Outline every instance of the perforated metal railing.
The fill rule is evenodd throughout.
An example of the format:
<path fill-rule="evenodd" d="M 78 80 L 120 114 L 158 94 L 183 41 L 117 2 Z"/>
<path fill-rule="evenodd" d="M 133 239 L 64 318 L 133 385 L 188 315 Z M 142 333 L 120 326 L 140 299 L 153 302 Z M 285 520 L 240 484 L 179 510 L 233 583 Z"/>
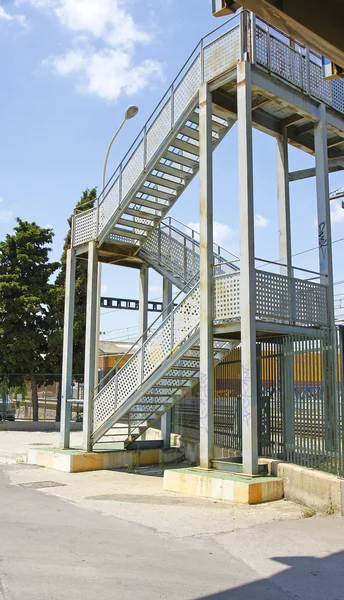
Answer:
<path fill-rule="evenodd" d="M 97 206 L 87 211 L 75 215 L 74 238 L 74 246 L 79 245 L 93 239 L 100 234 L 120 205 L 124 204 L 129 194 L 150 164 L 154 164 L 156 155 L 169 133 L 175 128 L 177 133 L 179 120 L 195 102 L 201 83 L 212 79 L 229 68 L 235 66 L 240 56 L 240 18 L 236 16 L 215 30 L 202 39 L 193 52 L 152 114 L 107 184 L 100 197 Z M 219 30 L 224 28 L 228 30 L 214 40 Z"/>
<path fill-rule="evenodd" d="M 95 397 L 93 403 L 93 428 L 94 432 L 146 381 L 151 377 L 158 368 L 199 329 L 200 309 L 200 291 L 198 281 L 186 296 L 162 323 L 100 391 Z M 328 326 L 327 293 L 326 286 L 305 280 L 301 280 L 256 269 L 256 318 L 315 327 Z M 220 323 L 240 319 L 240 271 L 217 275 L 214 279 L 214 323 Z"/>
<path fill-rule="evenodd" d="M 149 261 L 157 263 L 170 273 L 184 285 L 194 277 L 199 276 L 200 260 L 200 250 L 199 233 L 174 218 L 168 217 L 161 222 L 159 226 L 149 237 L 147 241 L 139 252 L 139 256 Z M 239 258 L 232 253 L 218 245 L 214 243 L 213 250 L 214 262 L 217 266 L 215 274 L 231 272 L 238 270 L 239 266 Z"/>
<path fill-rule="evenodd" d="M 255 273 L 256 289 L 256 318 L 264 320 L 314 327 L 329 326 L 328 303 L 327 286 L 307 280 L 287 277 L 283 275 L 256 269 Z M 214 283 L 215 289 L 214 314 L 214 322 L 220 322 L 240 318 L 240 272 L 216 276 Z"/>
<path fill-rule="evenodd" d="M 321 57 L 315 52 L 305 47 L 300 43 L 285 36 L 282 32 L 261 20 L 256 21 L 252 15 L 248 18 L 242 18 L 249 13 L 244 12 L 240 16 L 235 16 L 202 39 L 193 52 L 152 114 L 102 192 L 95 207 L 75 215 L 73 244 L 76 246 L 96 238 L 101 233 L 120 205 L 123 205 L 146 169 L 159 157 L 159 150 L 172 130 L 178 127 L 180 119 L 194 102 L 202 82 L 211 80 L 234 67 L 241 56 L 244 40 L 253 38 L 256 42 L 251 47 L 252 60 L 261 66 L 268 69 L 270 73 L 284 79 L 307 94 L 344 114 L 344 81 L 327 81 L 322 78 Z"/>
<path fill-rule="evenodd" d="M 322 102 L 344 114 L 344 82 L 340 80 L 332 81 L 324 79 L 322 74 L 321 57 L 318 53 L 289 37 L 263 20 L 257 19 L 255 31 L 256 50 L 255 57 L 257 63 L 267 68 L 271 74 L 275 74 L 289 82 L 308 95 Z"/>

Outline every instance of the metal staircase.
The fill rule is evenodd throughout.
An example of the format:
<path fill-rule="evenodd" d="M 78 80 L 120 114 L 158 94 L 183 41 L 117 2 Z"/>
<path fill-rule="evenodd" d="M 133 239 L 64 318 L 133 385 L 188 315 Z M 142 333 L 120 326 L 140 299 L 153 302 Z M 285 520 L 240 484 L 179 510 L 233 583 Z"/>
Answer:
<path fill-rule="evenodd" d="M 172 217 L 168 217 L 163 220 L 150 236 L 139 251 L 138 256 L 148 265 L 180 289 L 185 288 L 189 290 L 192 281 L 199 277 L 200 259 L 199 233 Z M 230 265 L 230 272 L 239 270 L 239 258 L 235 255 L 218 245 L 214 244 L 213 249 L 214 265 L 218 265 L 214 268 L 214 275 L 228 271 L 226 265 Z"/>
<path fill-rule="evenodd" d="M 99 441 L 104 435 L 112 441 L 120 437 L 126 446 L 136 440 L 168 410 L 190 391 L 200 381 L 199 364 L 199 307 L 200 303 L 199 276 L 199 243 L 196 232 L 173 219 L 168 219 L 154 232 L 140 252 L 147 263 L 179 287 L 181 291 L 164 313 L 171 311 L 165 319 L 161 315 L 135 344 L 138 349 L 119 370 L 114 369 L 99 385 L 99 391 L 93 400 L 93 426 L 92 443 Z M 237 257 L 218 246 L 214 246 L 214 269 L 216 276 L 221 277 L 238 272 Z M 214 365 L 218 364 L 233 347 L 233 343 L 226 341 L 215 341 L 214 346 Z M 184 231 L 177 228 L 177 222 Z"/>

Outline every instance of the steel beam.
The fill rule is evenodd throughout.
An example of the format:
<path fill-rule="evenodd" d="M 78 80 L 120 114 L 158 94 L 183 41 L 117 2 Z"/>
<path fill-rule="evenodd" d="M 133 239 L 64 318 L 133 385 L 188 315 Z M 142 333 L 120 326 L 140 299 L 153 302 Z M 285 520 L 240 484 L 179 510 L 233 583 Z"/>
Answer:
<path fill-rule="evenodd" d="M 264 95 L 269 97 L 276 102 L 282 103 L 286 107 L 290 108 L 293 110 L 298 109 L 298 113 L 304 117 L 316 119 L 317 117 L 317 105 L 316 101 L 310 100 L 306 95 L 295 89 L 288 83 L 279 82 L 277 78 L 273 77 L 257 68 L 252 68 L 252 85 L 255 87 L 260 89 Z"/>
<path fill-rule="evenodd" d="M 255 285 L 254 238 L 253 175 L 252 128 L 251 93 L 251 66 L 248 62 L 242 61 L 237 65 L 238 140 L 239 172 L 240 254 L 240 303 L 241 325 L 242 401 L 242 433 L 243 455 L 243 472 L 247 474 L 258 474 L 257 409 L 257 381 L 256 348 L 255 302 L 256 298 Z"/>
<path fill-rule="evenodd" d="M 163 442 L 164 448 L 170 448 L 171 423 L 171 417 L 172 415 L 171 410 L 167 410 L 164 414 L 161 419 L 161 431 Z M 172 284 L 168 280 L 164 278 L 163 281 L 163 319 L 167 318 L 172 309 Z"/>
<path fill-rule="evenodd" d="M 302 169 L 303 170 L 294 171 L 289 173 L 289 181 L 291 182 L 313 177 L 317 176 L 316 175 L 316 171 L 315 166 L 314 168 Z M 328 169 L 329 173 L 336 172 L 344 169 L 344 156 L 341 158 L 329 158 L 328 163 Z"/>
<path fill-rule="evenodd" d="M 68 400 L 72 399 L 73 383 L 73 334 L 74 318 L 75 286 L 76 258 L 74 249 L 68 249 L 66 259 L 66 271 L 65 294 L 64 315 L 63 344 L 61 402 L 60 433 L 60 448 L 66 449 L 70 447 L 70 426 L 72 405 Z"/>
<path fill-rule="evenodd" d="M 314 129 L 315 149 L 317 204 L 318 227 L 319 261 L 320 283 L 327 285 L 328 315 L 330 331 L 329 341 L 326 352 L 324 381 L 326 386 L 325 395 L 326 444 L 329 452 L 335 448 L 336 432 L 336 364 L 337 360 L 336 351 L 336 336 L 334 316 L 334 303 L 333 278 L 331 228 L 329 194 L 328 159 L 326 127 L 326 109 L 324 104 L 319 106 L 319 120 Z"/>
<path fill-rule="evenodd" d="M 146 339 L 146 331 L 148 327 L 148 285 L 149 269 L 145 264 L 140 270 L 139 300 L 139 337 L 143 336 L 142 337 L 142 344 Z"/>
<path fill-rule="evenodd" d="M 200 468 L 210 469 L 213 456 L 213 395 L 214 391 L 213 370 L 213 337 L 212 332 L 213 310 L 213 274 L 212 270 L 213 256 L 213 214 L 212 149 L 212 98 L 207 84 L 202 84 L 199 93 L 199 127 L 200 149 Z"/>
<path fill-rule="evenodd" d="M 84 383 L 84 399 L 83 422 L 83 437 L 82 448 L 86 451 L 91 451 L 92 416 L 93 410 L 93 400 L 95 384 L 96 345 L 96 335 L 98 300 L 98 275 L 97 244 L 94 240 L 88 243 L 88 262 L 87 285 L 86 319 L 85 338 L 85 360 Z"/>
<path fill-rule="evenodd" d="M 291 238 L 290 207 L 288 155 L 288 136 L 286 128 L 284 128 L 282 136 L 276 140 L 277 176 L 278 212 L 279 255 L 279 259 L 282 264 L 287 266 L 280 266 L 280 273 L 289 277 L 293 277 L 292 261 Z"/>

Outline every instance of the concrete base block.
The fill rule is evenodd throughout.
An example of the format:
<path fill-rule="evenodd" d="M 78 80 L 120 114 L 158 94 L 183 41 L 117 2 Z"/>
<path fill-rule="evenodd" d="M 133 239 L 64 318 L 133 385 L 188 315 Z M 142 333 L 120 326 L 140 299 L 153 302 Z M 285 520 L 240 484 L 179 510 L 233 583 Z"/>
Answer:
<path fill-rule="evenodd" d="M 49 448 L 42 448 L 38 449 L 30 449 L 28 455 L 28 464 L 36 465 L 66 472 L 80 472 L 100 470 L 113 469 L 129 466 L 134 468 L 140 466 L 158 464 L 164 464 L 179 461 L 183 454 L 179 448 L 174 448 L 166 450 L 162 449 L 150 449 L 138 451 L 130 451 L 121 449 L 117 450 L 109 451 L 84 452 L 80 450 L 71 449 L 65 450 Z"/>
<path fill-rule="evenodd" d="M 344 514 L 344 481 L 336 476 L 328 473 L 270 459 L 263 459 L 269 466 L 269 473 L 277 476 L 283 480 L 283 490 L 285 498 L 320 511 L 325 512 L 330 506 L 337 512 Z"/>
<path fill-rule="evenodd" d="M 212 470 L 203 470 L 199 468 L 190 468 L 186 469 L 170 469 L 165 471 L 164 476 L 164 489 L 170 491 L 187 494 L 192 496 L 250 504 L 254 504 L 281 499 L 283 497 L 282 482 L 281 478 L 269 477 L 256 477 L 252 479 L 234 474 L 230 473 Z"/>

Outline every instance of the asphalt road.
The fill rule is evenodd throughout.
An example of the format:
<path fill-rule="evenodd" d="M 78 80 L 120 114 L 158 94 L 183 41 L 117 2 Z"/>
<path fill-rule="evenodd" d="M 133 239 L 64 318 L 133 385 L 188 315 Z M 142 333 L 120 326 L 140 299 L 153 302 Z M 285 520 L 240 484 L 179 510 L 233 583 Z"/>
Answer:
<path fill-rule="evenodd" d="M 313 519 L 278 522 L 213 537 L 191 536 L 182 539 L 161 534 L 154 529 L 92 510 L 38 490 L 12 484 L 9 476 L 12 470 L 23 468 L 15 466 L 0 466 L 1 527 L 0 532 L 0 600 L 104 600 L 151 599 L 188 600 L 205 598 L 237 600 L 278 600 L 283 599 L 342 600 L 344 596 L 344 551 L 344 528 L 342 518 Z M 285 539 L 289 539 L 287 556 L 283 555 Z M 313 548 L 317 556 L 311 556 Z"/>

